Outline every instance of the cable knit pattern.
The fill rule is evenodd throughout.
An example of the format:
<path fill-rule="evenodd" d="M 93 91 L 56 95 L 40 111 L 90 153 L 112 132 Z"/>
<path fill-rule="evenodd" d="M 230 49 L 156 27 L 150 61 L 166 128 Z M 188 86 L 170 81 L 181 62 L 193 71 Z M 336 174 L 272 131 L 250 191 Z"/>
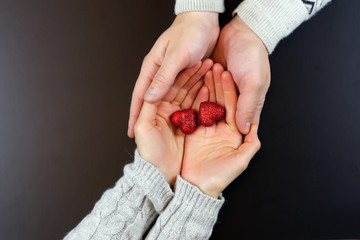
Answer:
<path fill-rule="evenodd" d="M 225 11 L 224 0 L 176 0 L 175 7 L 175 14 L 177 15 L 183 12 L 198 11 L 203 11 L 216 12 L 221 13 Z"/>
<path fill-rule="evenodd" d="M 65 238 L 66 240 L 97 239 L 101 240 L 114 239 L 141 239 L 143 235 L 158 215 L 162 213 L 169 202 L 173 198 L 174 194 L 162 174 L 151 164 L 141 158 L 136 150 L 134 163 L 126 165 L 124 169 L 124 175 L 116 184 L 114 188 L 107 190 L 96 204 L 92 212 L 83 219 L 78 226 L 69 233 Z"/>
<path fill-rule="evenodd" d="M 235 9 L 234 14 L 236 13 L 259 37 L 264 43 L 269 53 L 272 53 L 279 41 L 287 36 L 303 22 L 307 20 L 328 3 L 331 0 L 252 0 L 245 0 Z M 310 10 L 309 6 L 312 6 Z"/>
<path fill-rule="evenodd" d="M 213 227 L 216 222 L 218 213 L 224 202 L 224 198 L 221 196 L 217 199 L 211 197 L 203 193 L 195 186 L 187 182 L 178 175 L 175 187 L 175 195 L 164 212 L 160 215 L 155 224 L 145 239 L 151 240 L 156 239 L 166 240 L 169 239 L 175 240 L 176 239 L 186 239 L 190 240 L 199 239 L 208 239 L 211 235 Z"/>

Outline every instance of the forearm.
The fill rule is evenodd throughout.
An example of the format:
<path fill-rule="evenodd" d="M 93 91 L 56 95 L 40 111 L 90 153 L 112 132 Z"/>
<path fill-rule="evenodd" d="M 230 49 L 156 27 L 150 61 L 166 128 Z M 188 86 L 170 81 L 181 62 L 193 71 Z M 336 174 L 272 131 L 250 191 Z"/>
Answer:
<path fill-rule="evenodd" d="M 258 36 L 264 43 L 269 53 L 271 53 L 275 48 L 279 41 L 287 36 L 293 31 L 303 22 L 307 20 L 332 0 L 255 0 L 245 0 L 234 10 L 234 14 L 237 14 Z"/>
<path fill-rule="evenodd" d="M 159 213 L 163 212 L 165 208 L 173 196 L 172 190 L 160 172 L 152 165 L 140 157 L 136 150 L 134 162 L 125 166 L 124 171 L 124 175 L 116 184 L 114 188 L 107 190 L 96 204 L 92 212 L 83 219 L 75 229 L 74 228 L 64 239 L 140 239 L 151 223 L 155 220 Z"/>
<path fill-rule="evenodd" d="M 155 224 L 146 237 L 146 239 L 190 239 L 208 239 L 212 232 L 213 227 L 216 222 L 218 213 L 224 201 L 223 196 L 217 199 L 204 194 L 196 187 L 187 182 L 178 175 L 175 187 L 175 195 L 163 213 L 160 215 Z"/>

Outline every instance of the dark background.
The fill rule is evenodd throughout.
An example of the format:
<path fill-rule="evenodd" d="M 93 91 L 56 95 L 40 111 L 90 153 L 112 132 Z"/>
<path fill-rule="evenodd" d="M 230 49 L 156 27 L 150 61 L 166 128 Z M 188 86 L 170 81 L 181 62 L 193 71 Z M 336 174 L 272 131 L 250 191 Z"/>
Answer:
<path fill-rule="evenodd" d="M 131 94 L 143 58 L 157 38 L 172 23 L 174 1 L 162 0 L 121 1 L 49 0 L 0 0 L 0 239 L 60 239 L 84 218 L 105 190 L 113 185 L 121 175 L 124 164 L 131 161 L 135 144 L 126 135 Z M 215 227 L 212 239 L 249 239 L 271 237 L 284 238 L 341 238 L 360 237 L 360 73 L 360 0 L 333 1 L 311 20 L 300 27 L 288 38 L 282 42 L 271 56 L 272 81 L 262 115 L 259 135 L 263 146 L 248 168 L 224 193 L 226 202 L 219 216 L 219 222 Z M 233 5 L 227 0 L 227 14 L 221 17 L 222 24 L 229 18 Z"/>

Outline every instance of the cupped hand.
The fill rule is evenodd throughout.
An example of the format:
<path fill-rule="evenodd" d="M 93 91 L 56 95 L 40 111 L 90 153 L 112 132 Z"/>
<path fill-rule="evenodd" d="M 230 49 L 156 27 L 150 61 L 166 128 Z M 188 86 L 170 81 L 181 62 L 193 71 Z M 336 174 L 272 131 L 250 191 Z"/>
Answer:
<path fill-rule="evenodd" d="M 193 66 L 204 58 L 210 56 L 215 46 L 219 34 L 218 13 L 210 12 L 186 12 L 178 15 L 175 19 L 173 23 L 158 39 L 151 50 L 144 59 L 139 76 L 136 83 L 132 96 L 128 132 L 128 137 L 134 137 L 134 126 L 139 115 L 141 107 L 145 99 L 147 102 L 152 103 L 159 101 L 165 96 L 170 88 L 173 84 L 176 77 L 182 70 Z"/>
<path fill-rule="evenodd" d="M 250 131 L 243 141 L 242 136 L 236 125 L 235 119 L 237 96 L 236 87 L 230 72 L 225 72 L 220 64 L 215 64 L 212 71 L 209 71 L 205 76 L 205 84 L 209 91 L 205 91 L 201 89 L 194 103 L 197 110 L 201 101 L 208 101 L 215 102 L 225 107 L 226 117 L 210 127 L 198 126 L 194 133 L 186 135 L 183 163 L 180 176 L 200 189 L 204 193 L 213 197 L 217 198 L 222 191 L 238 176 L 247 168 L 249 162 L 254 155 L 260 148 L 260 142 L 257 136 L 257 124 L 252 124 Z"/>
<path fill-rule="evenodd" d="M 135 126 L 135 139 L 140 156 L 151 163 L 162 173 L 169 184 L 173 185 L 177 176 L 180 172 L 183 155 L 184 139 L 185 135 L 171 123 L 170 118 L 171 114 L 178 110 L 190 108 L 204 83 L 203 76 L 212 67 L 213 61 L 208 59 L 191 68 L 183 71 L 178 76 L 174 84 L 167 95 L 162 101 L 155 103 L 150 103 L 144 102 L 137 122 Z"/>
<path fill-rule="evenodd" d="M 221 31 L 219 38 L 212 57 L 214 61 L 223 65 L 226 69 L 230 71 L 238 88 L 240 95 L 237 104 L 236 122 L 241 133 L 245 135 L 249 132 L 251 123 L 258 125 L 266 94 L 270 84 L 270 66 L 268 58 L 268 51 L 260 38 L 243 22 L 239 16 L 235 16 Z"/>

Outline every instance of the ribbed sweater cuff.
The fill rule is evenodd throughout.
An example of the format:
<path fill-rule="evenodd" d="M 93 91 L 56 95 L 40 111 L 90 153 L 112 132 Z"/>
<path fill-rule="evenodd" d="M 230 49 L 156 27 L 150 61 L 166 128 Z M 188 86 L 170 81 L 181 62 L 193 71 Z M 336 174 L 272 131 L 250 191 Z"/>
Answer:
<path fill-rule="evenodd" d="M 175 7 L 175 14 L 177 15 L 183 12 L 200 11 L 216 12 L 221 13 L 225 11 L 224 0 L 176 0 Z"/>
<path fill-rule="evenodd" d="M 220 209 L 224 202 L 224 197 L 220 196 L 216 199 L 201 192 L 200 189 L 178 176 L 175 185 L 175 195 L 172 203 L 179 208 L 177 212 L 181 212 L 180 218 L 191 218 L 193 223 L 198 223 L 204 228 L 203 231 L 206 232 L 211 232 L 214 225 L 217 219 L 218 213 Z"/>
<path fill-rule="evenodd" d="M 283 38 L 287 36 L 303 22 L 309 18 L 309 14 L 304 4 L 301 0 L 245 0 L 235 9 L 233 13 L 238 15 L 259 37 L 264 43 L 269 53 L 272 53 L 279 41 Z"/>
<path fill-rule="evenodd" d="M 124 169 L 124 176 L 130 178 L 133 183 L 144 195 L 148 197 L 153 204 L 156 212 L 161 213 L 173 197 L 174 193 L 164 177 L 158 169 L 150 163 L 143 159 L 136 150 L 133 164 L 128 164 Z"/>

